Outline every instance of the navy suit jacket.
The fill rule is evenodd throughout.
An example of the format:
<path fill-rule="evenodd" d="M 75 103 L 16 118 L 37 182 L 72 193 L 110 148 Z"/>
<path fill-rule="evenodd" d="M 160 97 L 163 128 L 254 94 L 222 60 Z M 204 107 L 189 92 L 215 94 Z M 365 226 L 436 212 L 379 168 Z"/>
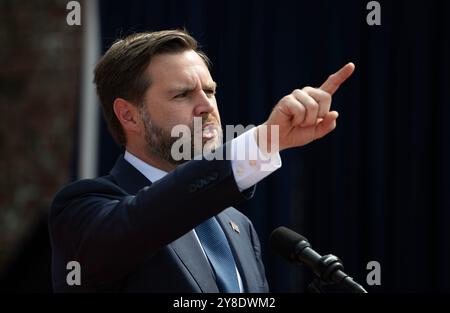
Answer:
<path fill-rule="evenodd" d="M 159 181 L 152 183 L 121 156 L 108 176 L 87 180 L 76 181 L 60 190 L 52 203 L 49 219 L 49 228 L 52 247 L 52 273 L 54 290 L 58 292 L 84 291 L 93 292 L 125 291 L 130 292 L 219 292 L 212 269 L 192 231 L 195 226 L 215 214 L 228 239 L 242 278 L 245 292 L 269 292 L 262 261 L 259 240 L 250 220 L 231 206 L 252 196 L 254 187 L 241 193 L 236 184 L 230 161 L 206 160 L 190 161 L 178 167 Z M 79 262 L 81 269 L 81 286 L 69 286 L 65 280 L 70 271 L 65 267 L 70 260 Z M 238 225 L 239 232 L 233 229 L 231 222 Z"/>

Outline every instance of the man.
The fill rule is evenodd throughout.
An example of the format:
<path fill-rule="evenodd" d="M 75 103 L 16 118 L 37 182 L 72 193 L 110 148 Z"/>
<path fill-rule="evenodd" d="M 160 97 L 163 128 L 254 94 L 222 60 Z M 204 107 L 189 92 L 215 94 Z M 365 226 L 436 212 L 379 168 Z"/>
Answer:
<path fill-rule="evenodd" d="M 221 139 L 221 122 L 215 98 L 216 86 L 208 69 L 209 60 L 198 48 L 195 40 L 184 31 L 171 30 L 132 35 L 113 44 L 95 67 L 95 80 L 105 119 L 114 138 L 126 151 L 118 160 L 108 176 L 75 182 L 62 189 L 56 196 L 52 204 L 49 220 L 50 233 L 53 250 L 53 283 L 55 291 L 134 291 L 157 292 L 265 292 L 269 290 L 261 258 L 260 242 L 251 223 L 243 214 L 231 207 L 240 201 L 251 198 L 256 183 L 281 166 L 279 151 L 287 148 L 301 146 L 324 136 L 336 127 L 337 112 L 330 111 L 331 96 L 353 71 L 354 65 L 350 63 L 333 75 L 319 88 L 308 87 L 297 89 L 279 101 L 265 123 L 246 132 L 222 146 Z M 178 125 L 187 125 L 195 135 L 194 118 L 201 118 L 201 146 L 214 151 L 215 155 L 231 156 L 225 159 L 175 160 L 172 147 L 178 138 L 171 138 L 171 130 Z M 80 266 L 80 284 L 69 284 L 67 264 L 75 260 Z M 258 159 L 239 159 L 235 157 L 243 147 L 257 153 Z M 271 130 L 278 126 L 278 148 L 266 151 L 261 146 L 271 147 Z M 190 151 L 196 153 L 198 147 L 193 144 Z M 268 158 L 263 171 L 261 161 Z M 269 136 L 260 136 L 267 128 Z"/>

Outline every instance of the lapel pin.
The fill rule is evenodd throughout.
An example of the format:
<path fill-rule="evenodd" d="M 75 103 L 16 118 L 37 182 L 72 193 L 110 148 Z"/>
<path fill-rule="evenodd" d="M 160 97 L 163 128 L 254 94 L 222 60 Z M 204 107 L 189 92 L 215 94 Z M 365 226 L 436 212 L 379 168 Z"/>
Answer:
<path fill-rule="evenodd" d="M 234 222 L 230 220 L 229 224 L 230 222 L 231 227 L 236 233 L 240 234 L 240 231 L 238 225 L 234 223 Z"/>

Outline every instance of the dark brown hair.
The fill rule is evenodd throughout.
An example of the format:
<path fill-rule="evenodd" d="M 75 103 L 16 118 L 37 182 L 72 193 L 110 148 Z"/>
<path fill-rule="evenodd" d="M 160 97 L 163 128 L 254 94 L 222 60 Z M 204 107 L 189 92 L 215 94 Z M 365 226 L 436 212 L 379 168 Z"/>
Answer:
<path fill-rule="evenodd" d="M 94 72 L 95 76 L 94 80 L 102 107 L 103 114 L 109 129 L 113 137 L 118 144 L 123 146 L 126 145 L 126 137 L 119 121 L 115 115 L 113 108 L 114 101 L 118 98 L 122 98 L 138 106 L 142 105 L 142 100 L 146 90 L 150 87 L 151 79 L 145 72 L 151 61 L 152 57 L 158 54 L 182 52 L 188 50 L 195 50 L 202 58 L 209 68 L 210 62 L 206 55 L 198 48 L 197 41 L 184 30 L 163 30 L 165 31 L 137 33 L 116 41 L 108 50 L 98 62 Z"/>

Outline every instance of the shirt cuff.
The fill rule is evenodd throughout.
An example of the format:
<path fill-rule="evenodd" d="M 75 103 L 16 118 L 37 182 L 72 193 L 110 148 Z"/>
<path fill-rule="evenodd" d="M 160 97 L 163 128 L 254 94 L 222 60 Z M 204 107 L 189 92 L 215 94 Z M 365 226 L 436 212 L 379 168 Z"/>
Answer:
<path fill-rule="evenodd" d="M 235 138 L 231 142 L 231 164 L 236 183 L 240 191 L 246 190 L 260 181 L 281 167 L 282 164 L 279 152 L 265 153 L 259 149 L 258 145 L 257 145 L 255 132 L 257 128 L 253 128 Z"/>

